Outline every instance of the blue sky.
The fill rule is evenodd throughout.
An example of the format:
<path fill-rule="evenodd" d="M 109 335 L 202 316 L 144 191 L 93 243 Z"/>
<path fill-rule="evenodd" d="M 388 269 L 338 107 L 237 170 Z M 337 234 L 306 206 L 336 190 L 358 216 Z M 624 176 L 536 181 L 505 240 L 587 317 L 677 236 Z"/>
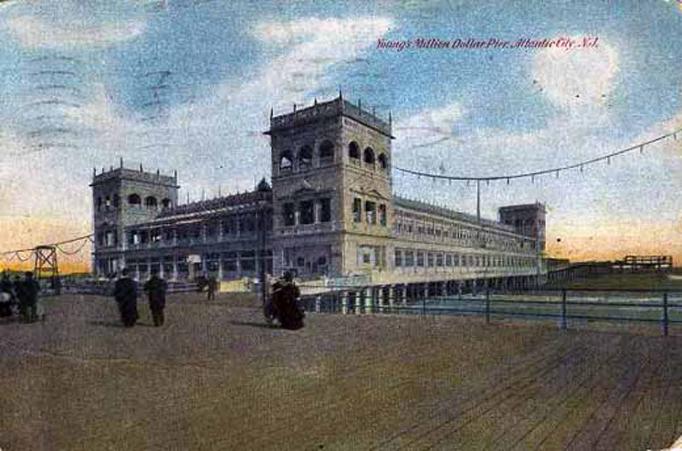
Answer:
<path fill-rule="evenodd" d="M 0 140 L 0 224 L 11 230 L 22 228 L 65 237 L 90 230 L 91 202 L 88 185 L 93 167 L 116 165 L 119 157 L 167 172 L 178 169 L 184 199 L 187 191 L 192 198 L 252 188 L 253 180 L 269 173 L 269 145 L 261 132 L 267 128 L 270 108 L 283 113 L 298 105 L 333 97 L 341 86 L 346 97 L 394 118 L 394 164 L 421 170 L 481 176 L 541 169 L 597 156 L 682 127 L 682 48 L 679 44 L 682 10 L 677 0 L 626 1 L 422 2 L 225 2 L 216 0 L 84 1 L 10 1 L 0 3 Z M 484 185 L 483 214 L 494 217 L 498 205 L 539 200 L 548 203 L 550 238 L 563 238 L 556 251 L 567 254 L 593 240 L 608 244 L 619 252 L 679 249 L 681 226 L 682 153 L 679 142 L 664 142 L 645 151 L 585 170 L 536 180 Z M 596 49 L 414 50 L 396 51 L 376 48 L 377 40 L 497 38 L 508 40 L 598 36 L 600 45 Z M 473 186 L 439 184 L 395 175 L 395 191 L 469 212 L 475 210 Z M 2 247 L 36 244 L 19 231 L 0 240 Z M 50 180 L 57 188 L 45 190 L 40 179 Z"/>

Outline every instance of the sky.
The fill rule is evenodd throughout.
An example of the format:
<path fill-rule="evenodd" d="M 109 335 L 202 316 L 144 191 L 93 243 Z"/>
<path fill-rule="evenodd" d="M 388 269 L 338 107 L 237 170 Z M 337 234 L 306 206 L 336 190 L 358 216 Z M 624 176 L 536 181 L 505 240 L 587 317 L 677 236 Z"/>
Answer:
<path fill-rule="evenodd" d="M 270 153 L 266 131 L 271 107 L 277 114 L 336 97 L 340 88 L 344 97 L 393 120 L 393 166 L 428 172 L 466 176 L 494 176 L 541 170 L 590 159 L 682 128 L 682 5 L 678 0 L 530 1 L 494 2 L 464 1 L 260 2 L 205 0 L 67 0 L 61 1 L 0 1 L 0 250 L 24 248 L 90 233 L 93 202 L 89 186 L 93 168 L 108 168 L 120 161 L 167 173 L 178 170 L 181 200 L 248 190 L 263 176 L 269 177 Z M 498 206 L 539 201 L 547 205 L 548 248 L 552 255 L 574 259 L 606 259 L 631 254 L 672 254 L 682 261 L 682 133 L 677 141 L 669 139 L 637 152 L 577 170 L 536 178 L 482 184 L 482 215 L 495 219 Z M 440 183 L 394 173 L 394 190 L 398 194 L 472 213 L 476 210 L 475 186 L 464 182 Z M 572 48 L 416 48 L 417 38 L 466 41 L 573 40 Z M 594 47 L 579 46 L 585 37 L 598 40 Z M 398 43 L 408 41 L 412 45 L 399 51 Z M 395 44 L 389 48 L 378 45 L 380 40 Z"/>

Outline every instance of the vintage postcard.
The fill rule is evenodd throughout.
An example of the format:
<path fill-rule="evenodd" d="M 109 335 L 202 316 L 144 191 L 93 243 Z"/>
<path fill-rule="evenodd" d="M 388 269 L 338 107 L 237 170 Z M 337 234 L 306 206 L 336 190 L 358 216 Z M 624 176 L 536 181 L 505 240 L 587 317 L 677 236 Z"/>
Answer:
<path fill-rule="evenodd" d="M 0 0 L 0 450 L 472 450 L 649 450 L 682 449 L 682 196 L 682 0 L 446 1 Z"/>

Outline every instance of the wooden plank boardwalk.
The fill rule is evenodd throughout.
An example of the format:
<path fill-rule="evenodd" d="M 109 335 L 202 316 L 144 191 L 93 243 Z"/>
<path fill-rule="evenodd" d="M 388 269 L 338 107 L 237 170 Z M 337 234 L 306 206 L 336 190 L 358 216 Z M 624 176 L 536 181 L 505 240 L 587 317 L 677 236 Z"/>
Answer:
<path fill-rule="evenodd" d="M 65 296 L 45 302 L 48 320 L 43 324 L 0 323 L 0 373 L 5 388 L 0 391 L 0 448 L 4 450 L 59 449 L 464 449 L 659 449 L 671 445 L 682 431 L 682 337 L 662 337 L 635 332 L 562 331 L 541 323 L 487 325 L 479 318 L 394 316 L 309 315 L 307 327 L 297 333 L 264 327 L 259 310 L 247 299 L 221 298 L 209 305 L 195 294 L 182 294 L 169 300 L 166 327 L 154 329 L 143 304 L 141 325 L 129 331 L 118 326 L 112 300 L 94 296 Z"/>

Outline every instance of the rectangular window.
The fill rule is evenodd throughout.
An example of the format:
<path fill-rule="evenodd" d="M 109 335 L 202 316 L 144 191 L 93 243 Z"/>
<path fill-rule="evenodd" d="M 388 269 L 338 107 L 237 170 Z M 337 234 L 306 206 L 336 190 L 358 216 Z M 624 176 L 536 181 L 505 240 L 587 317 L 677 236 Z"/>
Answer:
<path fill-rule="evenodd" d="M 255 271 L 256 267 L 255 256 L 255 251 L 243 251 L 240 256 L 240 265 L 242 271 Z"/>
<path fill-rule="evenodd" d="M 314 224 L 314 202 L 311 200 L 308 201 L 304 201 L 300 202 L 300 224 Z"/>
<path fill-rule="evenodd" d="M 387 224 L 387 214 L 386 205 L 382 204 L 379 207 L 379 221 L 382 226 L 386 226 Z"/>
<path fill-rule="evenodd" d="M 420 251 L 417 251 L 417 266 L 420 267 L 424 267 L 424 252 Z"/>
<path fill-rule="evenodd" d="M 164 229 L 164 240 L 167 242 L 172 242 L 174 238 L 174 230 L 172 229 Z"/>
<path fill-rule="evenodd" d="M 427 256 L 427 261 L 428 267 L 433 267 L 434 265 L 434 254 L 429 252 Z"/>
<path fill-rule="evenodd" d="M 409 267 L 413 267 L 415 262 L 414 261 L 414 251 L 405 251 L 405 257 L 404 266 Z"/>
<path fill-rule="evenodd" d="M 437 253 L 436 256 L 436 266 L 439 267 L 443 267 L 443 254 L 441 253 Z"/>
<path fill-rule="evenodd" d="M 361 199 L 358 198 L 354 198 L 353 203 L 353 218 L 354 222 L 358 223 L 361 222 L 362 214 L 362 203 Z"/>
<path fill-rule="evenodd" d="M 153 243 L 160 242 L 161 240 L 161 230 L 159 229 L 152 229 L 150 232 L 150 241 Z"/>
<path fill-rule="evenodd" d="M 232 233 L 234 233 L 234 228 L 233 219 L 231 218 L 229 219 L 225 219 L 222 226 L 224 235 L 228 235 Z"/>
<path fill-rule="evenodd" d="M 358 246 L 358 265 L 364 265 L 379 266 L 378 248 L 371 246 Z"/>
<path fill-rule="evenodd" d="M 366 201 L 365 203 L 365 207 L 367 223 L 370 224 L 376 224 L 376 203 L 371 201 Z"/>
<path fill-rule="evenodd" d="M 451 267 L 453 266 L 452 255 L 450 254 L 446 254 L 446 257 L 445 264 L 447 267 Z"/>
<path fill-rule="evenodd" d="M 255 231 L 255 219 L 251 216 L 247 216 L 242 218 L 241 218 L 239 222 L 240 232 L 243 233 L 247 233 Z"/>
<path fill-rule="evenodd" d="M 320 222 L 330 222 L 331 220 L 331 203 L 329 198 L 324 198 L 320 200 Z"/>
<path fill-rule="evenodd" d="M 398 267 L 402 267 L 403 265 L 403 254 L 401 250 L 396 249 L 395 252 L 395 266 Z"/>
<path fill-rule="evenodd" d="M 295 225 L 295 207 L 294 203 L 285 203 L 283 206 L 283 221 L 285 226 L 291 226 Z"/>
<path fill-rule="evenodd" d="M 226 272 L 236 272 L 237 270 L 237 260 L 235 259 L 223 259 L 222 262 L 223 271 Z"/>

